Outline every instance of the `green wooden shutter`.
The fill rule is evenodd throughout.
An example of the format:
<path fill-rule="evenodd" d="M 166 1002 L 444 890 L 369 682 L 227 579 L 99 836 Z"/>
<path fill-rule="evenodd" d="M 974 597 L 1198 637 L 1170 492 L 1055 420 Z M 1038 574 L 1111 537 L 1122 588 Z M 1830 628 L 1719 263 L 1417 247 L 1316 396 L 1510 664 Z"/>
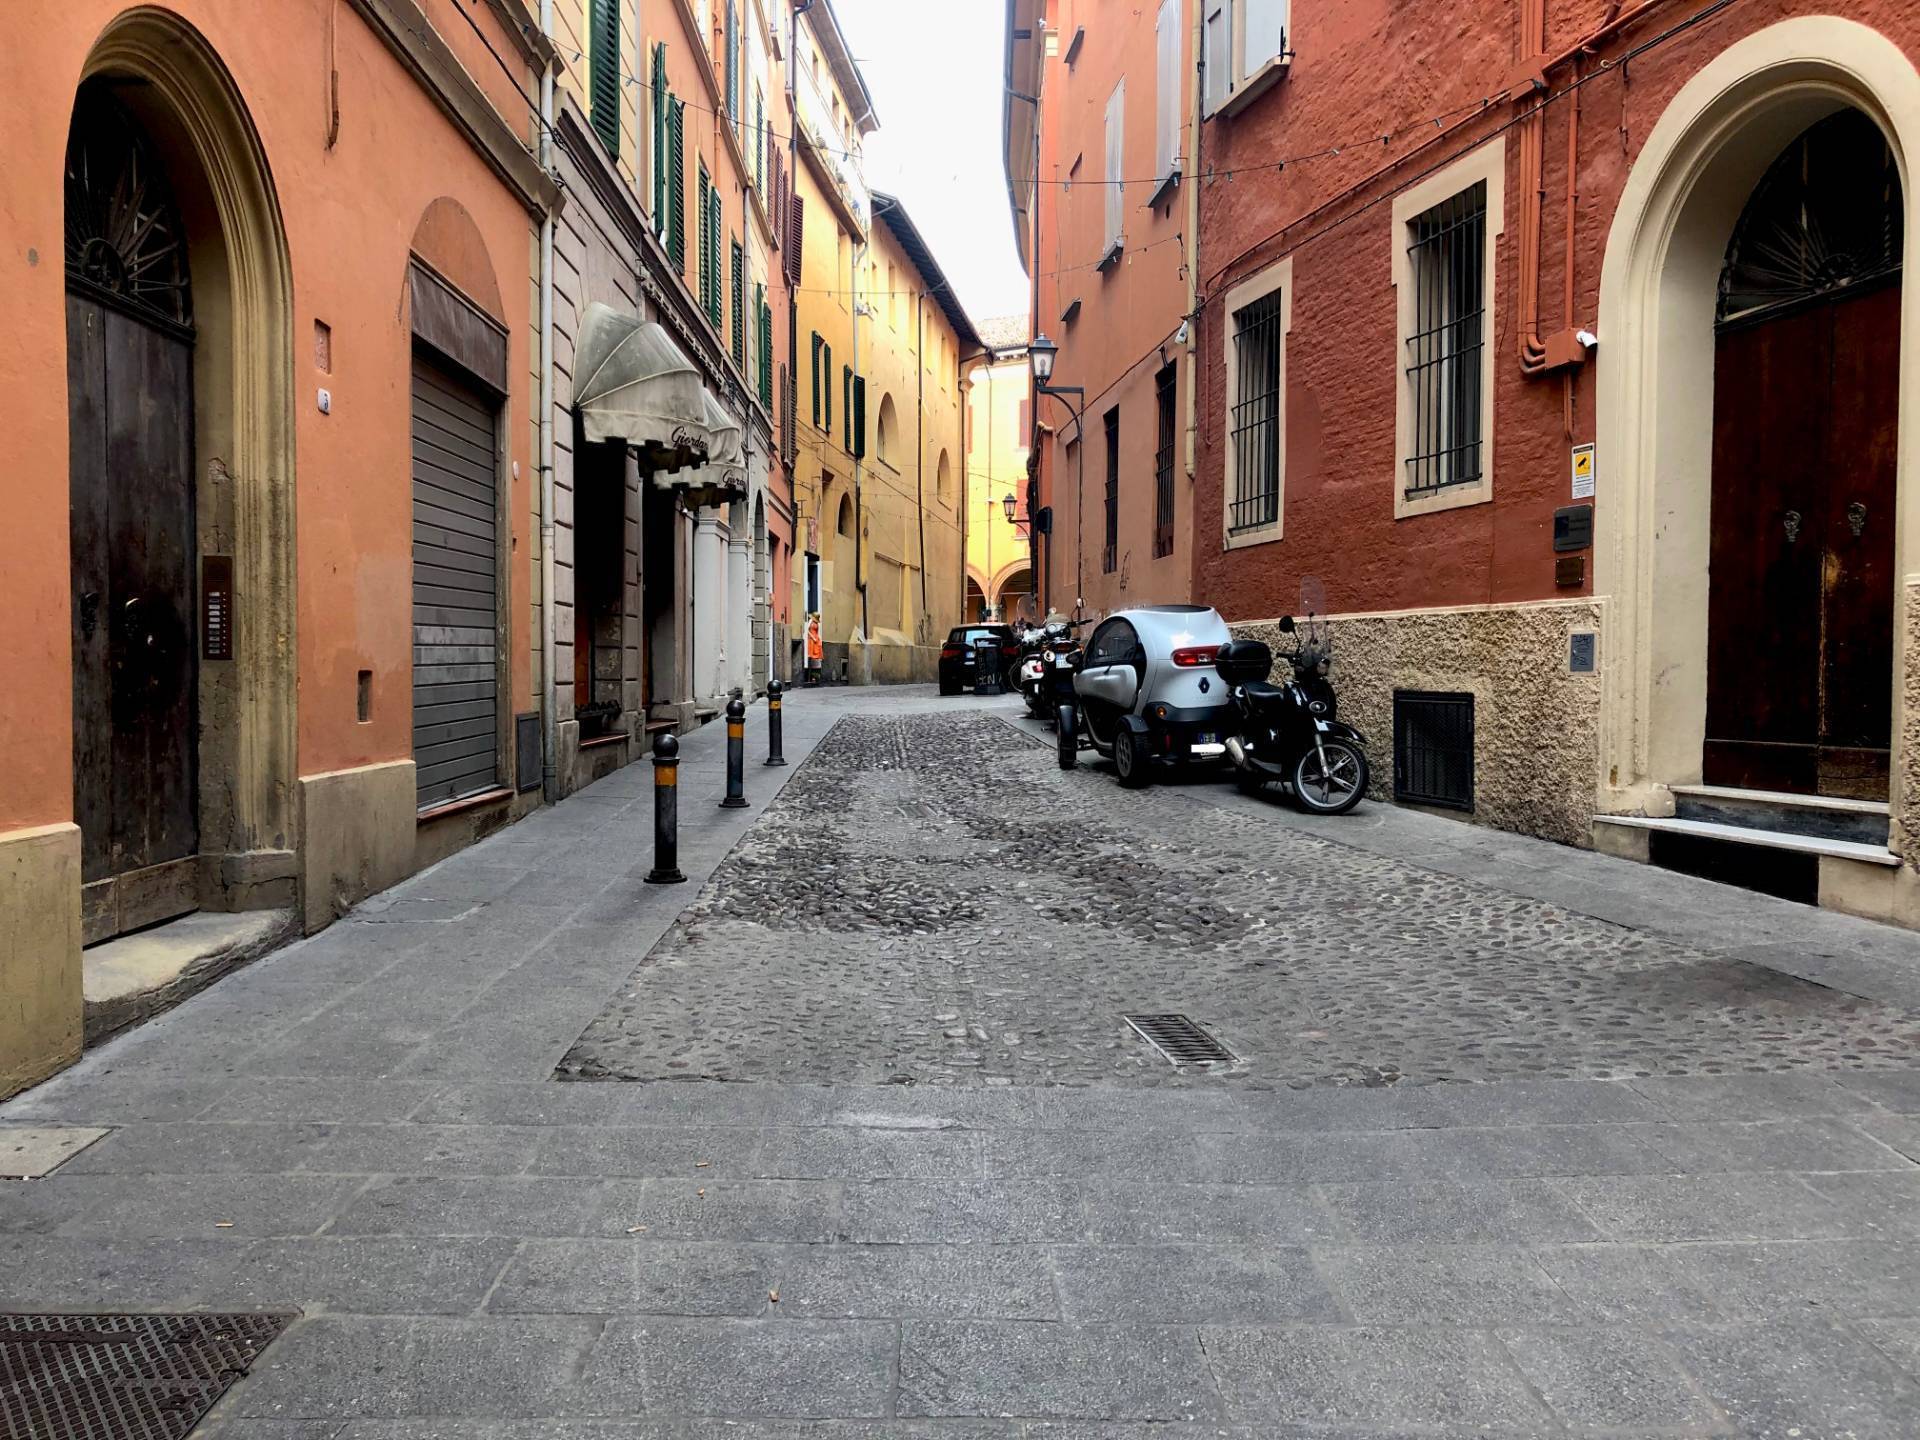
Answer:
<path fill-rule="evenodd" d="M 756 93 L 755 102 L 755 174 L 756 188 L 765 191 L 765 153 L 766 127 L 763 95 Z"/>
<path fill-rule="evenodd" d="M 684 204 L 684 102 L 670 97 L 668 110 L 669 148 L 667 213 L 668 217 L 667 249 L 675 267 L 684 274 L 687 255 Z"/>
<path fill-rule="evenodd" d="M 733 357 L 744 373 L 746 365 L 745 346 L 745 314 L 743 253 L 738 240 L 734 239 L 730 244 L 731 286 L 730 290 L 731 316 L 731 340 Z"/>
<path fill-rule="evenodd" d="M 820 335 L 816 330 L 811 337 L 811 423 L 818 428 L 821 423 L 821 401 L 822 389 L 821 385 L 822 347 L 823 343 Z"/>
<path fill-rule="evenodd" d="M 653 123 L 653 221 L 656 235 L 664 235 L 666 222 L 667 153 L 667 115 L 669 103 L 666 73 L 666 44 L 662 41 L 653 46 L 651 96 Z"/>
<path fill-rule="evenodd" d="M 823 345 L 821 370 L 828 382 L 821 388 L 824 398 L 822 428 L 830 436 L 832 431 L 833 411 L 830 381 L 832 369 L 832 353 L 830 345 Z"/>
<path fill-rule="evenodd" d="M 856 459 L 864 458 L 867 452 L 866 436 L 865 385 L 864 377 L 855 376 L 852 380 L 852 453 Z"/>
<path fill-rule="evenodd" d="M 722 262 L 720 245 L 723 226 L 721 195 L 716 186 L 709 194 L 711 244 L 710 252 L 709 317 L 717 332 L 723 325 L 723 295 Z"/>
<path fill-rule="evenodd" d="M 702 310 L 710 313 L 710 261 L 712 242 L 709 227 L 711 182 L 704 163 L 699 166 L 698 179 L 697 226 L 698 227 L 696 265 L 698 280 L 699 303 Z"/>
<path fill-rule="evenodd" d="M 737 121 L 740 111 L 740 97 L 739 31 L 734 0 L 728 0 L 725 11 L 725 42 L 726 98 L 728 115 Z"/>
<path fill-rule="evenodd" d="M 618 157 L 620 136 L 620 21 L 618 0 L 592 0 L 590 19 L 590 119 L 593 128 L 610 153 Z"/>
<path fill-rule="evenodd" d="M 758 319 L 758 338 L 759 358 L 758 373 L 759 391 L 763 405 L 771 410 L 773 403 L 773 369 L 772 354 L 773 344 L 772 311 L 765 298 L 766 288 L 764 284 L 756 284 L 755 308 Z"/>
<path fill-rule="evenodd" d="M 843 372 L 842 413 L 843 445 L 850 455 L 853 450 L 853 373 L 850 366 L 844 366 Z"/>

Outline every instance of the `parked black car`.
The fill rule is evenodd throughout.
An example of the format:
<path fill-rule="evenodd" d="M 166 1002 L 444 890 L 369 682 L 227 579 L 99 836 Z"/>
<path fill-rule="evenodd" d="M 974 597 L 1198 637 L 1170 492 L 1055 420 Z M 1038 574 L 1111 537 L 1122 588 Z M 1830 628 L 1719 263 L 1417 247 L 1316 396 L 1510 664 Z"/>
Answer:
<path fill-rule="evenodd" d="M 992 636 L 998 639 L 1003 675 L 1019 656 L 1019 645 L 1010 626 L 1003 624 L 975 624 L 952 628 L 941 649 L 938 671 L 939 693 L 952 696 L 973 685 L 975 670 L 975 644 L 979 637 Z"/>

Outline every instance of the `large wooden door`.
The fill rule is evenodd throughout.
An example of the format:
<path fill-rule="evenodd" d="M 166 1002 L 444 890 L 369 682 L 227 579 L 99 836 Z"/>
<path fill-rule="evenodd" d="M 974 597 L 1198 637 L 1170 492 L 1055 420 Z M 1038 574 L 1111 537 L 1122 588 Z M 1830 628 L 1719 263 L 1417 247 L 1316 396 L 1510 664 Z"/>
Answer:
<path fill-rule="evenodd" d="M 1783 150 L 1753 191 L 1733 232 L 1719 286 L 1714 407 L 1707 702 L 1703 773 L 1708 784 L 1875 799 L 1887 797 L 1891 729 L 1900 295 L 1904 208 L 1897 164 L 1882 133 L 1864 113 L 1843 109 L 1810 127 Z"/>
<path fill-rule="evenodd" d="M 89 941 L 171 917 L 197 905 L 196 676 L 192 616 L 195 538 L 191 459 L 191 349 L 186 340 L 80 291 L 68 295 L 68 349 L 75 817 L 82 833 L 85 934 Z"/>
<path fill-rule="evenodd" d="M 1891 283 L 1852 298 L 1810 306 L 1720 334 L 1716 359 L 1707 725 L 1703 773 L 1708 784 L 1881 799 L 1886 797 L 1891 718 L 1899 287 Z"/>

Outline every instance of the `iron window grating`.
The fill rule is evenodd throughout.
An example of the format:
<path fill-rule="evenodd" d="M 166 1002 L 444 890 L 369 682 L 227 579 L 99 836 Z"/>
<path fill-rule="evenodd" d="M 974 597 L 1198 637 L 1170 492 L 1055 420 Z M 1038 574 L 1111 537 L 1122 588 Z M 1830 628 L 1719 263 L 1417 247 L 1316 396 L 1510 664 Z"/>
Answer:
<path fill-rule="evenodd" d="M 1412 293 L 1412 328 L 1406 339 L 1405 375 L 1412 415 L 1404 490 L 1411 498 L 1482 478 L 1481 415 L 1485 344 L 1485 243 L 1487 188 L 1482 180 L 1413 218 L 1408 224 L 1408 264 Z"/>
<path fill-rule="evenodd" d="M 1396 691 L 1394 695 L 1394 794 L 1396 800 L 1471 812 L 1474 808 L 1474 695 L 1467 693 Z"/>
<path fill-rule="evenodd" d="M 1113 573 L 1117 567 L 1119 467 L 1119 437 L 1120 415 L 1117 406 L 1104 413 L 1104 430 L 1106 445 L 1104 540 L 1102 559 L 1103 573 Z"/>
<path fill-rule="evenodd" d="M 1232 1065 L 1239 1058 L 1210 1033 L 1184 1014 L 1127 1014 L 1122 1017 L 1128 1025 L 1173 1065 Z"/>
<path fill-rule="evenodd" d="M 1280 448 L 1280 365 L 1282 294 L 1278 289 L 1235 312 L 1235 401 L 1229 418 L 1235 466 L 1234 485 L 1229 507 L 1229 530 L 1235 533 L 1271 525 L 1278 520 Z"/>
<path fill-rule="evenodd" d="M 1173 466 L 1176 425 L 1176 406 L 1175 393 L 1176 365 L 1171 363 L 1160 369 L 1156 378 L 1156 405 L 1157 429 L 1155 459 L 1155 534 L 1153 552 L 1155 559 L 1171 555 L 1174 545 L 1174 499 Z"/>

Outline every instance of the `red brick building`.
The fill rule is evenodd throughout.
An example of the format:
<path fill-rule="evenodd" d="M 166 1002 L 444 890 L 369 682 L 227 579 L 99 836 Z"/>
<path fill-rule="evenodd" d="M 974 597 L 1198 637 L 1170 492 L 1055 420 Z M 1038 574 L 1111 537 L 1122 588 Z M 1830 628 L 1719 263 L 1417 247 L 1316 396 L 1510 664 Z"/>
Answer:
<path fill-rule="evenodd" d="M 1469 811 L 1478 821 L 1691 867 L 1722 867 L 1789 894 L 1913 923 L 1920 829 L 1920 615 L 1910 574 L 1920 562 L 1920 449 L 1910 440 L 1920 316 L 1900 277 L 1910 238 L 1907 159 L 1920 144 L 1920 16 L 1909 7 L 1863 0 L 1844 18 L 1776 0 L 1520 1 L 1517 7 L 1299 7 L 1273 49 L 1269 0 L 1200 0 L 1202 124 L 1188 164 L 1198 186 L 1193 595 L 1251 630 L 1302 607 L 1303 586 L 1333 616 L 1342 701 L 1372 738 L 1382 794 Z"/>

